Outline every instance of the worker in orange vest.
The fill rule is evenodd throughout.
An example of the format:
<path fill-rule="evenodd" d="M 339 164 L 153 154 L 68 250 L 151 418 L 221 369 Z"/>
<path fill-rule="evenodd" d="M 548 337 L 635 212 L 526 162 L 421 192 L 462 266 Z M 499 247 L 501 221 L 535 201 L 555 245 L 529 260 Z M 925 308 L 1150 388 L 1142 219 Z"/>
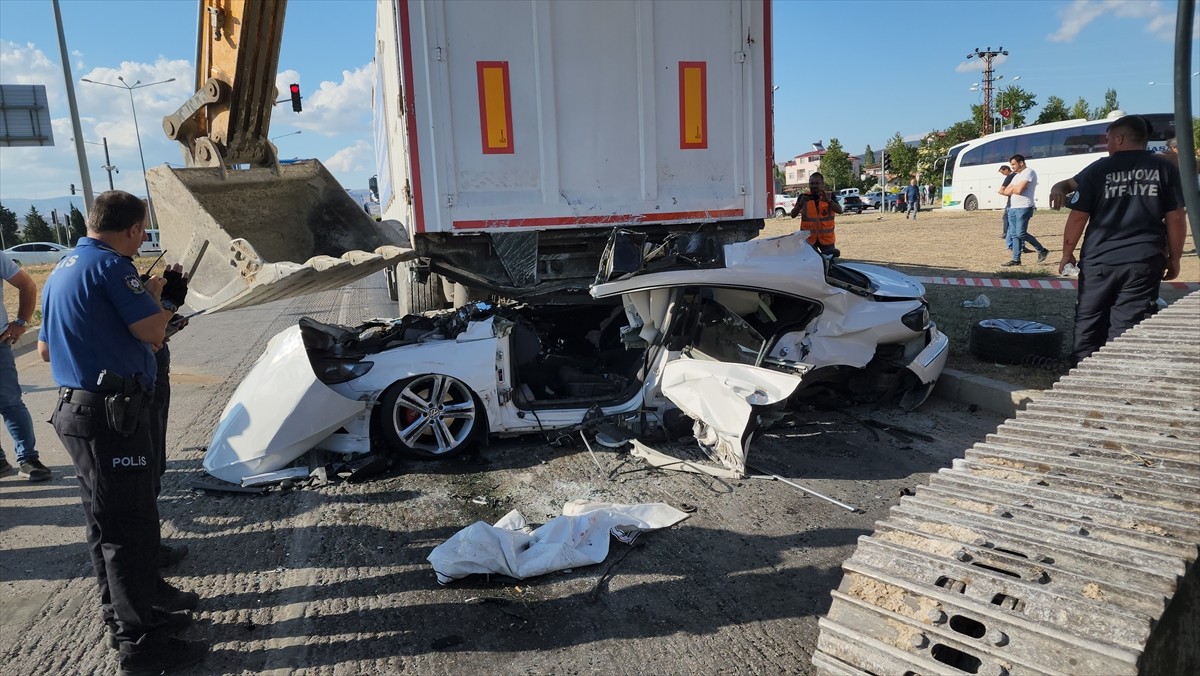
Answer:
<path fill-rule="evenodd" d="M 819 173 L 813 173 L 809 180 L 809 192 L 799 196 L 790 214 L 791 218 L 801 217 L 801 229 L 810 233 L 806 241 L 824 255 L 834 258 L 839 256 L 840 252 L 835 246 L 835 226 L 834 215 L 843 213 L 842 206 L 826 191 L 823 176 Z"/>

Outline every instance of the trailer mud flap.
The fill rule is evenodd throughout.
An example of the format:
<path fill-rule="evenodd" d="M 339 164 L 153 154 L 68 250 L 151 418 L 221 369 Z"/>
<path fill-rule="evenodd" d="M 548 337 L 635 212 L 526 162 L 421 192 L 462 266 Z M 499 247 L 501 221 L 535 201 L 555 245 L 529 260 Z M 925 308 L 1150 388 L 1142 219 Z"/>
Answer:
<path fill-rule="evenodd" d="M 181 264 L 192 275 L 187 303 L 192 308 L 210 312 L 245 307 L 343 286 L 380 270 L 415 257 L 406 229 L 396 221 L 374 222 L 318 160 L 307 160 L 270 168 L 243 169 L 155 167 L 146 173 L 167 259 Z"/>

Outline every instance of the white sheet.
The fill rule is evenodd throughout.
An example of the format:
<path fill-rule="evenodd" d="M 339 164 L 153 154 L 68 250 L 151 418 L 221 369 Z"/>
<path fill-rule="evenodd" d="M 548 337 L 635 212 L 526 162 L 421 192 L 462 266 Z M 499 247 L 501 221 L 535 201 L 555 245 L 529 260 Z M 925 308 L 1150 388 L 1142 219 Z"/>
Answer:
<path fill-rule="evenodd" d="M 523 515 L 514 509 L 493 525 L 477 522 L 465 528 L 434 549 L 428 557 L 441 584 L 473 574 L 482 573 L 500 574 L 519 579 L 542 575 L 550 572 L 599 563 L 608 556 L 610 533 L 630 542 L 640 532 L 669 527 L 687 518 L 687 514 L 662 503 L 626 505 L 575 500 L 564 505 L 563 514 L 536 529 L 531 529 Z"/>

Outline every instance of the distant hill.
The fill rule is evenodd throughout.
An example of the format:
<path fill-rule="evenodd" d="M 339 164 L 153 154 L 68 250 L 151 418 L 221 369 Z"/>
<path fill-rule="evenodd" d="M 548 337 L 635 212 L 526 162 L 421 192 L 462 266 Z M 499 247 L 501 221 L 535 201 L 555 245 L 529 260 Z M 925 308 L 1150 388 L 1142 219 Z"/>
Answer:
<path fill-rule="evenodd" d="M 49 223 L 52 210 L 58 210 L 59 214 L 69 214 L 71 203 L 82 212 L 84 208 L 84 203 L 82 195 L 68 196 L 32 200 L 19 198 L 8 198 L 0 200 L 0 204 L 15 213 L 19 224 L 24 227 L 25 217 L 31 206 L 36 207 Z"/>

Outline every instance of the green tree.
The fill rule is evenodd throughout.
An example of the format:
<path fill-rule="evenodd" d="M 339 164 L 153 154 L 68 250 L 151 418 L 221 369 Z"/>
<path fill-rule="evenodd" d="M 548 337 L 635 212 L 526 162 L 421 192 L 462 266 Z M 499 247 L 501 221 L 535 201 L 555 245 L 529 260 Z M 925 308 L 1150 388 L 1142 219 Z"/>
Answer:
<path fill-rule="evenodd" d="M 821 162 L 820 172 L 824 177 L 826 184 L 834 188 L 845 187 L 851 184 L 852 178 L 852 164 L 848 155 L 845 151 L 837 138 L 832 138 L 829 143 L 823 156 Z"/>
<path fill-rule="evenodd" d="M 1079 97 L 1070 112 L 1071 119 L 1089 119 L 1089 114 L 1090 108 L 1086 101 L 1083 97 Z"/>
<path fill-rule="evenodd" d="M 917 169 L 920 173 L 924 182 L 930 182 L 941 185 L 944 169 L 944 160 L 953 146 L 975 139 L 979 136 L 979 127 L 971 120 L 963 120 L 942 131 L 934 130 L 928 134 L 917 151 Z"/>
<path fill-rule="evenodd" d="M 872 165 L 876 163 L 876 158 L 874 152 L 869 144 L 868 144 L 865 149 L 862 161 L 863 165 Z"/>
<path fill-rule="evenodd" d="M 1036 124 L 1040 124 L 1061 121 L 1065 121 L 1071 119 L 1071 114 L 1066 107 L 1064 100 L 1058 96 L 1050 95 L 1046 100 L 1039 115 L 1035 121 Z"/>
<path fill-rule="evenodd" d="M 20 236 L 18 232 L 19 226 L 16 213 L 0 204 L 0 236 L 3 242 L 3 248 L 8 248 L 20 242 Z"/>
<path fill-rule="evenodd" d="M 891 170 L 890 177 L 898 177 L 905 185 L 917 170 L 918 158 L 917 149 L 908 146 L 898 131 L 889 141 L 886 147 L 887 156 L 890 157 Z"/>
<path fill-rule="evenodd" d="M 1119 108 L 1116 89 L 1108 88 L 1105 93 L 1104 102 L 1100 107 L 1093 110 L 1092 114 L 1090 119 L 1100 120 L 1104 119 L 1110 113 Z"/>
<path fill-rule="evenodd" d="M 55 241 L 54 235 L 53 231 L 45 219 L 34 206 L 31 206 L 29 211 L 25 217 L 25 224 L 23 238 L 25 242 L 51 242 Z"/>
<path fill-rule="evenodd" d="M 1006 123 L 1011 125 L 1015 128 L 1027 125 L 1027 113 L 1037 105 L 1036 98 L 1034 94 L 1016 85 L 1008 85 L 997 94 L 995 102 L 995 109 L 998 115 L 1003 110 L 1007 108 L 1012 112 Z"/>
<path fill-rule="evenodd" d="M 81 237 L 86 236 L 86 222 L 84 217 L 80 210 L 73 204 L 71 204 L 69 219 L 71 240 L 68 244 L 73 245 Z"/>

